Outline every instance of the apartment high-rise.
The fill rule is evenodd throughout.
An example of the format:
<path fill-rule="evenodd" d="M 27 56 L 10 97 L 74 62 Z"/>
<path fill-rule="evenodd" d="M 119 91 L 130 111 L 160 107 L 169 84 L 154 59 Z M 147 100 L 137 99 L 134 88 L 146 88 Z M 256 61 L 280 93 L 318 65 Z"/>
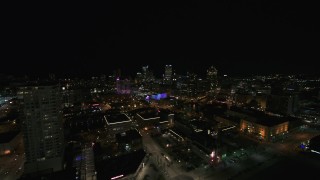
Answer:
<path fill-rule="evenodd" d="M 33 85 L 21 87 L 18 95 L 22 103 L 22 128 L 24 139 L 24 143 L 26 158 L 24 174 L 41 173 L 48 173 L 63 170 L 63 152 L 64 148 L 62 122 L 61 107 L 60 88 L 56 85 L 49 85 Z"/>

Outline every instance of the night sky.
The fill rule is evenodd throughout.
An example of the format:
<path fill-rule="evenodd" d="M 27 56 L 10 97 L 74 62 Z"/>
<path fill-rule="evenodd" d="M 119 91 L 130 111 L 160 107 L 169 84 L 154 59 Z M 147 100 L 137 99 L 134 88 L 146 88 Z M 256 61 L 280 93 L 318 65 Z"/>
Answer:
<path fill-rule="evenodd" d="M 309 4 L 297 4 L 280 2 L 272 3 L 266 0 L 245 0 L 233 2 L 229 0 L 225 0 L 218 3 L 207 4 L 203 2 L 193 1 L 171 2 L 109 1 L 105 4 L 65 4 L 61 5 L 53 4 L 19 4 L 4 6 L 2 28 L 6 31 L 3 33 L 4 55 L 1 62 L 6 68 L 1 69 L 0 73 L 19 75 L 27 74 L 32 75 L 46 75 L 51 72 L 63 76 L 76 75 L 83 76 L 90 75 L 111 74 L 113 70 L 119 68 L 127 75 L 132 75 L 141 69 L 141 65 L 150 65 L 158 77 L 163 73 L 165 64 L 172 64 L 177 73 L 192 72 L 203 74 L 209 65 L 215 65 L 221 74 L 242 75 L 277 73 L 319 73 L 314 61 L 319 60 L 318 50 L 318 23 L 316 6 Z"/>

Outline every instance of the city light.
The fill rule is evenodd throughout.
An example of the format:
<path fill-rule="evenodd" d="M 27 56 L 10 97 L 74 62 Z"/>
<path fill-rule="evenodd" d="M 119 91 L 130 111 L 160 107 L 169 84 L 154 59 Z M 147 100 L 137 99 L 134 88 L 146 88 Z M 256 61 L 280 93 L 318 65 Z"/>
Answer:
<path fill-rule="evenodd" d="M 5 150 L 4 153 L 6 155 L 10 154 L 12 152 L 9 150 Z"/>
<path fill-rule="evenodd" d="M 215 156 L 215 151 L 212 151 L 210 155 L 211 158 L 214 158 Z"/>
<path fill-rule="evenodd" d="M 119 179 L 120 178 L 124 176 L 125 175 L 117 175 L 119 176 L 112 177 L 111 180 Z"/>
<path fill-rule="evenodd" d="M 320 152 L 313 150 L 310 151 L 315 153 L 320 154 Z"/>

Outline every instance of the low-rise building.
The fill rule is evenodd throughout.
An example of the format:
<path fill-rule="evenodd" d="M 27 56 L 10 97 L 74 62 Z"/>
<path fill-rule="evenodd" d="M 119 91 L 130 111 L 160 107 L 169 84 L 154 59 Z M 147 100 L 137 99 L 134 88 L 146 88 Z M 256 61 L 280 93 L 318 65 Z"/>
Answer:
<path fill-rule="evenodd" d="M 264 141 L 271 141 L 282 135 L 288 133 L 289 122 L 286 118 L 264 115 L 266 116 L 249 117 L 241 119 L 240 124 L 240 131 L 247 134 Z"/>
<path fill-rule="evenodd" d="M 236 107 L 232 107 L 231 110 L 228 110 L 225 115 L 220 117 L 216 117 L 217 121 L 221 122 L 238 127 L 241 132 L 261 140 L 266 141 L 272 141 L 283 135 L 288 133 L 288 131 L 293 129 L 298 125 L 289 126 L 290 123 L 297 124 L 297 119 L 292 117 L 286 116 L 279 116 L 269 115 L 264 112 L 250 109 L 241 109 Z"/>

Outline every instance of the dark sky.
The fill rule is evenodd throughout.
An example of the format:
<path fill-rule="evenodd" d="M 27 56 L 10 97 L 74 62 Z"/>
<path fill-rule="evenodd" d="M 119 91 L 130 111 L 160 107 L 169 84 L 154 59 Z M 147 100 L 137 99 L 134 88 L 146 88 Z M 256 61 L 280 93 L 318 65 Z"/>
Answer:
<path fill-rule="evenodd" d="M 202 74 L 209 65 L 215 65 L 221 74 L 245 75 L 261 73 L 318 73 L 318 69 L 315 63 L 319 58 L 318 23 L 316 6 L 309 4 L 297 4 L 280 2 L 272 3 L 266 0 L 245 0 L 233 2 L 229 0 L 208 4 L 204 2 L 186 0 L 181 2 L 141 1 L 109 1 L 105 4 L 19 4 L 4 6 L 2 27 L 5 31 L 3 36 L 5 48 L 2 61 L 3 67 L 0 72 L 18 75 L 24 74 L 39 75 L 45 75 L 51 72 L 62 75 L 79 75 L 110 74 L 114 69 L 119 68 L 128 75 L 134 74 L 143 65 L 149 64 L 158 76 L 163 72 L 165 64 L 173 64 L 175 70 L 179 73 L 190 71 Z"/>

